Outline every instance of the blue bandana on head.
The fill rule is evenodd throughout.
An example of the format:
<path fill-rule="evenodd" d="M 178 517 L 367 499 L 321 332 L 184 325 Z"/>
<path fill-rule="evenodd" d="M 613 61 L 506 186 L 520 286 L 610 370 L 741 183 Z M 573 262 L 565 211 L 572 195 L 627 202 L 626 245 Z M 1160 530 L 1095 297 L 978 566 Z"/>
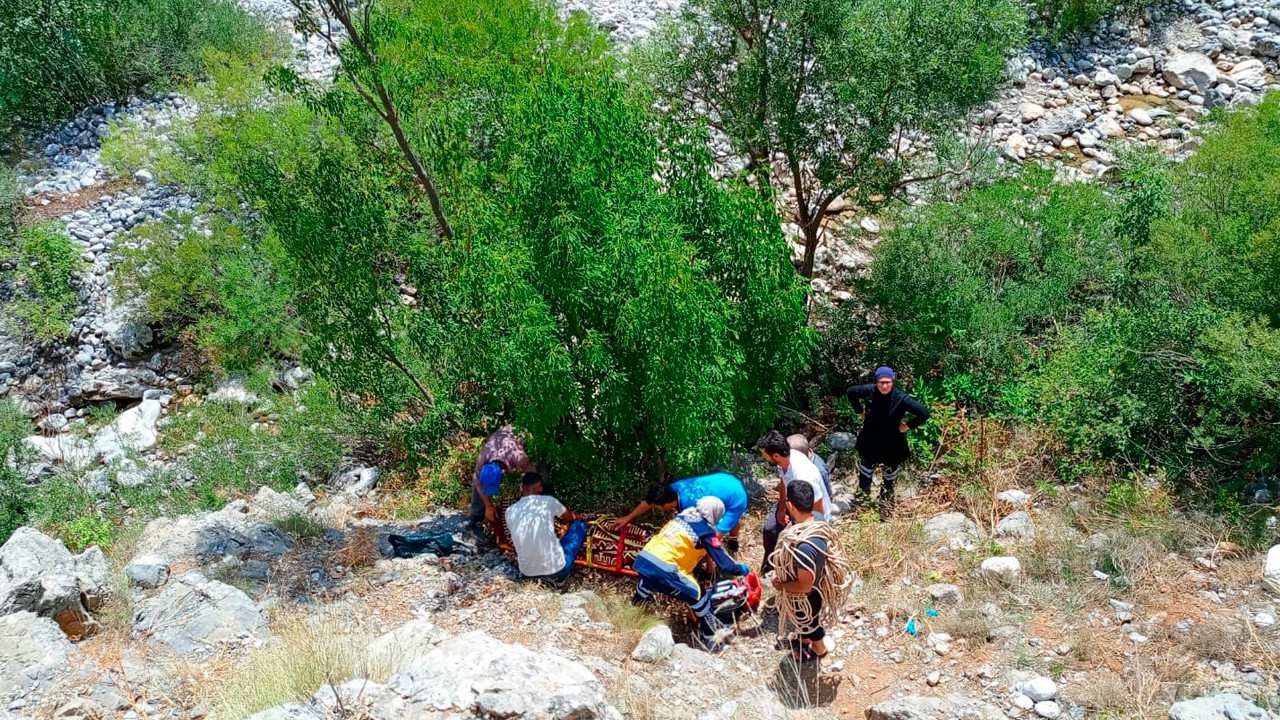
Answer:
<path fill-rule="evenodd" d="M 886 377 L 890 379 L 895 379 L 896 377 L 894 370 L 887 366 L 880 366 L 875 372 L 875 378 L 877 381 L 882 378 Z"/>
<path fill-rule="evenodd" d="M 491 497 L 495 496 L 499 493 L 503 476 L 503 472 L 501 466 L 495 462 L 491 462 L 482 467 L 480 473 L 480 482 L 481 488 L 485 495 Z"/>

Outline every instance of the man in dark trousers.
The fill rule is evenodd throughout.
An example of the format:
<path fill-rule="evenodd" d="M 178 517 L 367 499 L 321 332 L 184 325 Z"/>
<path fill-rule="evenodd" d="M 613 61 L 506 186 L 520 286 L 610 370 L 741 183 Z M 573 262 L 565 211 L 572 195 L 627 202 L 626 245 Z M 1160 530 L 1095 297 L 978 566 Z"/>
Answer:
<path fill-rule="evenodd" d="M 864 502 L 868 500 L 874 471 L 877 466 L 883 466 L 882 485 L 878 508 L 882 516 L 891 512 L 894 502 L 894 486 L 900 472 L 902 463 L 910 456 L 906 433 L 924 424 L 930 417 L 929 409 L 903 391 L 894 387 L 896 376 L 892 368 L 883 366 L 876 369 L 874 384 L 857 385 L 847 389 L 847 396 L 853 408 L 864 420 L 855 445 L 859 455 L 859 496 Z"/>

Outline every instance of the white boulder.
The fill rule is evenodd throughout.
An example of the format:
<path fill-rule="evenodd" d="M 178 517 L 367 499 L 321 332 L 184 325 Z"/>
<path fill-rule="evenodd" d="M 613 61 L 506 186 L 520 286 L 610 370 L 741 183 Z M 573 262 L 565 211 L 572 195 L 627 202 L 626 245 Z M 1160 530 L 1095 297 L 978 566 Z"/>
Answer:
<path fill-rule="evenodd" d="M 1184 89 L 1204 95 L 1217 82 L 1218 72 L 1214 62 L 1207 56 L 1201 53 L 1188 52 L 1176 55 L 1165 63 L 1163 70 L 1163 78 L 1166 83 L 1180 90 Z"/>

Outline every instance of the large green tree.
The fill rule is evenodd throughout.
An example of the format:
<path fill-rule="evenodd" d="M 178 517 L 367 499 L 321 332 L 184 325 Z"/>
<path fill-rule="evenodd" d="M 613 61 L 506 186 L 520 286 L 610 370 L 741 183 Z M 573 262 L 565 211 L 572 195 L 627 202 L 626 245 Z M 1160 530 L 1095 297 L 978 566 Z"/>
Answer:
<path fill-rule="evenodd" d="M 581 498 L 617 492 L 640 473 L 705 471 L 773 419 L 783 389 L 805 363 L 813 340 L 805 325 L 803 285 L 793 276 L 773 200 L 744 185 L 714 180 L 706 147 L 655 136 L 653 118 L 621 79 L 598 34 L 577 20 L 560 21 L 551 6 L 524 0 L 401 0 L 373 6 L 359 26 L 377 61 L 323 89 L 277 73 L 276 84 L 298 92 L 301 98 L 264 111 L 249 109 L 223 117 L 211 152 L 218 171 L 238 185 L 268 230 L 264 241 L 281 249 L 282 272 L 294 287 L 308 360 L 343 389 L 421 420 L 422 433 L 439 436 L 459 427 L 476 430 L 501 418 L 532 432 L 535 451 L 549 462 L 564 493 Z M 417 164 L 433 179 L 439 204 L 429 203 Z M 393 106 L 399 131 L 389 122 L 382 92 Z"/>
<path fill-rule="evenodd" d="M 793 212 L 806 240 L 802 274 L 811 275 L 824 217 L 838 197 L 863 205 L 881 202 L 912 184 L 962 172 L 972 161 L 973 146 L 961 147 L 952 141 L 951 133 L 973 107 L 991 97 L 1002 74 L 1008 52 L 1020 42 L 1025 18 L 1020 6 L 1011 0 L 693 0 L 640 57 L 639 68 L 655 89 L 661 104 L 683 119 L 708 122 L 713 130 L 726 136 L 761 186 L 773 183 L 785 191 L 794 191 Z M 922 142 L 933 142 L 933 161 L 926 167 L 912 160 Z"/>

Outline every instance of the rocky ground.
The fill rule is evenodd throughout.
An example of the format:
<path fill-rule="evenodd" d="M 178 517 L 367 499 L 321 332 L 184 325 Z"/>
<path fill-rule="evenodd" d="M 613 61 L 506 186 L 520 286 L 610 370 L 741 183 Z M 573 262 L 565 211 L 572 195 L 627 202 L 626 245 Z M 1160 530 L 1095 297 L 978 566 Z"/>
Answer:
<path fill-rule="evenodd" d="M 0 707 L 19 718 L 109 717 L 238 718 L 262 711 L 260 720 L 312 717 L 731 718 L 797 718 L 863 715 L 872 720 L 925 720 L 957 717 L 1075 719 L 1104 714 L 1189 720 L 1269 718 L 1280 703 L 1275 587 L 1280 589 L 1280 548 L 1264 559 L 1200 534 L 1189 517 L 1166 518 L 1183 539 L 1162 546 L 1117 517 L 1104 521 L 1085 500 L 1012 487 L 961 503 L 941 485 L 908 493 L 902 512 L 884 524 L 843 514 L 837 522 L 862 578 L 830 632 L 833 652 L 820 669 L 796 669 L 773 648 L 777 619 L 770 609 L 743 619 L 728 648 L 714 655 L 692 646 L 686 617 L 675 605 L 642 612 L 628 607 L 629 580 L 581 569 L 562 593 L 518 582 L 510 557 L 481 545 L 456 511 L 438 510 L 412 524 L 379 518 L 378 472 L 356 467 L 313 489 L 303 484 L 288 494 L 265 489 L 214 511 L 151 521 L 136 542 L 119 545 L 109 558 L 93 547 L 78 556 L 36 530 L 22 529 L 0 549 Z M 386 534 L 413 531 L 453 533 L 459 549 L 448 557 L 389 558 Z M 744 559 L 758 563 L 757 521 L 767 499 L 757 493 L 744 535 Z M 837 482 L 847 479 L 836 456 Z"/>

